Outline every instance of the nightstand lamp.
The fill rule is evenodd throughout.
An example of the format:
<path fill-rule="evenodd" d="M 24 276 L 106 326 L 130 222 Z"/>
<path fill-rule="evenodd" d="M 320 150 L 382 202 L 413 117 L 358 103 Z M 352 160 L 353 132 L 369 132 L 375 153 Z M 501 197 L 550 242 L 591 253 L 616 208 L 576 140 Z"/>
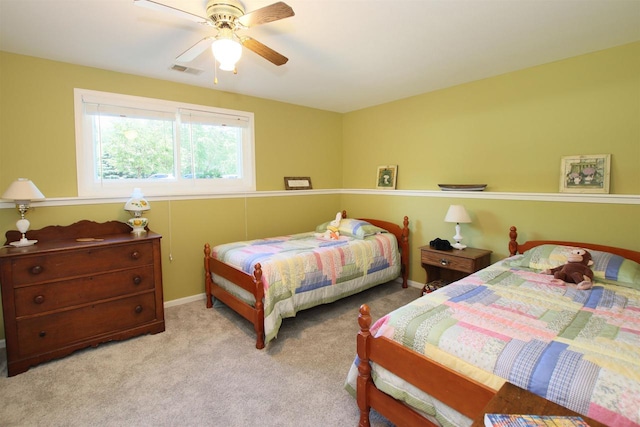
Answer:
<path fill-rule="evenodd" d="M 38 240 L 27 240 L 26 235 L 31 223 L 24 216 L 30 208 L 30 202 L 36 200 L 43 200 L 45 197 L 30 179 L 23 178 L 19 178 L 11 184 L 2 196 L 3 199 L 13 200 L 21 215 L 21 219 L 17 221 L 16 226 L 22 235 L 21 239 L 16 242 L 10 242 L 10 245 L 20 247 L 34 245 Z"/>
<path fill-rule="evenodd" d="M 148 202 L 145 198 L 140 188 L 134 188 L 132 196 L 126 203 L 124 209 L 134 216 L 128 220 L 127 223 L 132 229 L 131 233 L 138 236 L 146 234 L 146 228 L 148 224 L 148 219 L 142 216 L 143 212 L 150 210 L 150 206 Z"/>
<path fill-rule="evenodd" d="M 459 242 L 463 239 L 462 234 L 461 236 L 460 223 L 470 223 L 471 220 L 464 206 L 460 205 L 450 205 L 447 213 L 445 218 L 445 222 L 456 223 L 455 229 L 456 233 L 453 239 L 457 242 L 451 246 L 455 248 L 461 250 L 467 247 Z"/>

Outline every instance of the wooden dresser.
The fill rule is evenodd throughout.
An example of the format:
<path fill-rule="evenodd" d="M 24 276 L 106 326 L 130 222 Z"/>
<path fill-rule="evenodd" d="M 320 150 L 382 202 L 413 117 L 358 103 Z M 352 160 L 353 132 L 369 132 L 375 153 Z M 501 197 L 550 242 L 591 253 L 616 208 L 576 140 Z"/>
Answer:
<path fill-rule="evenodd" d="M 8 375 L 12 376 L 28 370 L 33 365 L 69 354 L 76 350 L 108 341 L 124 339 L 143 334 L 165 331 L 163 302 L 160 235 L 151 232 L 139 237 L 132 235 L 127 224 L 115 221 L 103 223 L 81 221 L 69 226 L 53 226 L 27 232 L 27 239 L 39 241 L 34 246 L 20 247 L 6 246 L 0 249 L 0 276 L 7 355 Z M 21 239 L 18 231 L 8 231 L 6 244 Z"/>

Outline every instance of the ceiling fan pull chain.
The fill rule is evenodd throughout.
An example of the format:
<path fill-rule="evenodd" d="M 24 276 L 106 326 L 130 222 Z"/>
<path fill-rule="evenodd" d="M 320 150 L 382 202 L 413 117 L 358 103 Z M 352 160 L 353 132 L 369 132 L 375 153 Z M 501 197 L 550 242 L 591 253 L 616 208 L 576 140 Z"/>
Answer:
<path fill-rule="evenodd" d="M 217 73 L 217 61 L 214 55 L 214 85 L 216 85 L 218 84 Z"/>

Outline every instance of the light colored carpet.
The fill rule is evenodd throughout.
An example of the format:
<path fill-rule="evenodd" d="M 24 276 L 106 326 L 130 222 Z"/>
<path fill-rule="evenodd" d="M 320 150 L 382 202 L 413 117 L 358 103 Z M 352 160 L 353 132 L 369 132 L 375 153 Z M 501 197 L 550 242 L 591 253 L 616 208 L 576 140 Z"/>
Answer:
<path fill-rule="evenodd" d="M 263 350 L 256 350 L 253 329 L 249 323 L 226 307 L 206 309 L 203 301 L 166 308 L 166 332 L 103 345 L 77 352 L 65 358 L 39 365 L 22 374 L 10 378 L 6 377 L 6 356 L 0 351 L 0 426 L 331 426 L 357 426 L 358 412 L 355 400 L 342 387 L 355 354 L 358 307 L 367 302 L 375 319 L 419 296 L 419 288 L 402 289 L 398 282 L 382 285 L 340 301 L 301 312 L 295 318 L 285 319 L 278 337 Z M 373 412 L 371 426 L 390 426 L 389 422 Z"/>

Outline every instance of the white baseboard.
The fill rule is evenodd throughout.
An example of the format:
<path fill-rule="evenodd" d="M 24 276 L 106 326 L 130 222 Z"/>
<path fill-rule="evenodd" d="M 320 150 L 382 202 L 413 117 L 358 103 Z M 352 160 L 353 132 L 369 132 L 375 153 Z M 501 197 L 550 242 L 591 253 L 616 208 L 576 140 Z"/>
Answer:
<path fill-rule="evenodd" d="M 200 293 L 202 294 L 198 294 L 186 297 L 173 300 L 165 302 L 164 304 L 164 308 L 181 305 L 184 304 L 200 300 L 204 300 L 206 298 L 206 294 L 204 293 Z"/>
<path fill-rule="evenodd" d="M 421 289 L 424 287 L 424 283 L 414 281 L 410 280 L 408 280 L 408 286 L 411 287 L 419 289 Z"/>

